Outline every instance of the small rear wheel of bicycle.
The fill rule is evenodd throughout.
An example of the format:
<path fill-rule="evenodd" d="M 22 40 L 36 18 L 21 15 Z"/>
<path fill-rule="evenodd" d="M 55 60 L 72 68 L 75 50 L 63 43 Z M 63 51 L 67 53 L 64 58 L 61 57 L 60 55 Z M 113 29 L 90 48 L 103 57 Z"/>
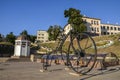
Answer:
<path fill-rule="evenodd" d="M 75 35 L 71 37 L 71 41 L 69 46 L 68 49 L 68 53 L 69 53 L 67 57 L 68 57 L 68 61 L 72 69 L 76 72 L 80 74 L 85 74 L 90 71 L 91 71 L 92 67 L 93 68 L 96 61 L 97 53 L 97 51 L 95 43 L 92 37 L 87 34 L 89 33 L 86 33 L 82 32 L 84 33 L 75 34 Z"/>
<path fill-rule="evenodd" d="M 43 66 L 43 70 L 47 70 L 49 66 L 53 65 L 51 64 L 57 64 L 55 65 L 61 64 L 65 64 L 66 62 L 66 52 L 62 50 L 54 50 L 48 53 L 45 53 L 47 54 L 42 57 L 43 61 L 42 60 Z"/>
<path fill-rule="evenodd" d="M 106 67 L 119 65 L 119 59 L 115 53 L 111 52 L 110 52 L 106 54 L 103 60 L 103 65 L 106 69 Z"/>

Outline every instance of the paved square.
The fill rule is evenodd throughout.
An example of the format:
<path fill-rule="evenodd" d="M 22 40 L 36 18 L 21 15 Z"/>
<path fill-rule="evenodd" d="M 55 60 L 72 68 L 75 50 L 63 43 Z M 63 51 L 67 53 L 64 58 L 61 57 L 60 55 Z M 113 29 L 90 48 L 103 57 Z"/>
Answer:
<path fill-rule="evenodd" d="M 70 70 L 65 70 L 65 66 L 61 65 L 53 65 L 53 66 L 49 68 L 49 70 L 44 72 L 40 72 L 41 68 L 42 68 L 42 64 L 41 63 L 33 62 L 6 62 L 4 63 L 0 63 L 0 80 L 98 80 L 96 79 L 101 80 L 119 80 L 120 76 L 120 66 L 112 67 L 106 70 L 100 71 L 96 70 L 92 70 L 89 74 L 85 75 L 84 75 L 78 76 L 80 75 L 75 74 Z"/>

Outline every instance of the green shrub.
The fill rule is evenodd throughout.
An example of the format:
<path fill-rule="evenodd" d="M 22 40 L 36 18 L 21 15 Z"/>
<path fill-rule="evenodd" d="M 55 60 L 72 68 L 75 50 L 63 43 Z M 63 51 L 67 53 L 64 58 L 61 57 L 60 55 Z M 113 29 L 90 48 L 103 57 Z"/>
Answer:
<path fill-rule="evenodd" d="M 5 57 L 3 56 L 7 57 L 12 56 L 14 53 L 14 47 L 11 43 L 5 42 L 0 42 L 0 57 Z"/>

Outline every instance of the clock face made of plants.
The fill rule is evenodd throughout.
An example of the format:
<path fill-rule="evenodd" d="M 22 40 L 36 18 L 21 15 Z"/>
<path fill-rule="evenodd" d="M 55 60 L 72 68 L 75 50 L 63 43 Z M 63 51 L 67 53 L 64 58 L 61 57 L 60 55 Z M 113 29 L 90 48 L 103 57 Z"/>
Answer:
<path fill-rule="evenodd" d="M 105 48 L 111 46 L 114 42 L 110 40 L 104 40 L 102 41 L 96 42 L 96 46 L 98 49 L 101 48 Z"/>

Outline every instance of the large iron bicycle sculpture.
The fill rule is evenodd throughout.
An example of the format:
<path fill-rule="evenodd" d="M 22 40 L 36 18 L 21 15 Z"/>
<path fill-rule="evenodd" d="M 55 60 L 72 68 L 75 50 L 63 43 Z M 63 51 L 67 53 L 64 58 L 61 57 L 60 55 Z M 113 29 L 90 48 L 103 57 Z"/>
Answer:
<path fill-rule="evenodd" d="M 94 66 L 96 61 L 97 55 L 97 51 L 95 43 L 92 37 L 86 32 L 80 32 L 82 33 L 74 32 L 74 31 L 72 28 L 65 36 L 64 32 L 62 33 L 59 44 L 58 45 L 55 50 L 51 50 L 53 51 L 47 53 L 45 57 L 43 57 L 44 60 L 43 65 L 43 69 L 46 70 L 48 69 L 46 68 L 52 65 L 52 58 L 53 54 L 55 56 L 56 54 L 57 58 L 59 56 L 61 56 L 61 58 L 66 66 L 69 66 L 71 69 L 80 74 L 84 74 L 90 71 L 91 71 L 91 70 Z M 65 48 L 66 46 L 67 48 L 67 49 Z"/>

